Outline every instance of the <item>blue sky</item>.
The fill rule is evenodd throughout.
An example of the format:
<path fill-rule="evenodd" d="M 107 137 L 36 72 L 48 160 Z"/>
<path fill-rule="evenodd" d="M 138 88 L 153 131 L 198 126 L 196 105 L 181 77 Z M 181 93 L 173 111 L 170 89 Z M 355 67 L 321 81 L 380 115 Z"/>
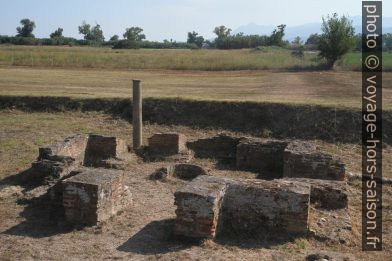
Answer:
<path fill-rule="evenodd" d="M 15 35 L 17 26 L 22 18 L 30 18 L 36 22 L 37 27 L 34 33 L 38 37 L 46 37 L 58 27 L 64 28 L 64 35 L 79 38 L 78 27 L 83 20 L 91 24 L 98 23 L 102 26 L 106 39 L 115 34 L 122 35 L 126 27 L 139 26 L 143 28 L 148 40 L 155 40 L 172 39 L 180 41 L 185 40 L 187 32 L 194 30 L 207 38 L 213 38 L 212 30 L 215 26 L 223 24 L 233 29 L 251 22 L 262 25 L 277 25 L 282 23 L 293 26 L 311 22 L 320 22 L 322 16 L 334 12 L 351 16 L 361 15 L 361 0 L 330 0 L 326 1 L 314 0 L 276 0 L 272 1 L 252 0 L 130 0 L 61 0 L 0 0 L 0 35 Z M 392 1 L 383 1 L 383 16 L 392 16 Z"/>

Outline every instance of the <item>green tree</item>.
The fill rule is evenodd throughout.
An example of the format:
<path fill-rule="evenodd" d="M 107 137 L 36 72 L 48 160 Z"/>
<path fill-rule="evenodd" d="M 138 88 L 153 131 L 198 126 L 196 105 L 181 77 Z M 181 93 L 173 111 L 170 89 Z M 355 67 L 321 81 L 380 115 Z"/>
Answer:
<path fill-rule="evenodd" d="M 188 36 L 187 43 L 190 44 L 194 44 L 199 48 L 201 48 L 204 42 L 204 37 L 200 36 L 198 36 L 198 33 L 194 31 L 192 32 L 188 32 Z"/>
<path fill-rule="evenodd" d="M 222 25 L 222 26 L 215 27 L 214 31 L 213 31 L 217 36 L 217 37 L 214 42 L 215 47 L 219 48 L 220 49 L 230 49 L 230 39 L 229 39 L 231 35 L 230 35 L 232 30 Z"/>
<path fill-rule="evenodd" d="M 139 27 L 130 27 L 129 29 L 128 27 L 123 35 L 123 37 L 129 41 L 136 42 L 140 42 L 147 37 L 143 34 L 142 35 L 143 29 Z"/>
<path fill-rule="evenodd" d="M 303 45 L 303 41 L 302 41 L 301 37 L 297 36 L 291 43 L 294 45 L 298 46 Z"/>
<path fill-rule="evenodd" d="M 31 20 L 26 18 L 27 19 L 22 19 L 20 22 L 22 26 L 23 27 L 18 27 L 16 28 L 17 32 L 17 36 L 22 37 L 30 37 L 34 38 L 34 36 L 32 33 L 35 27 L 36 27 L 35 22 Z"/>
<path fill-rule="evenodd" d="M 386 33 L 388 34 L 383 34 L 383 43 L 385 50 L 390 51 L 392 51 L 392 34 L 390 33 Z"/>
<path fill-rule="evenodd" d="M 119 40 L 119 36 L 117 35 L 113 35 L 110 39 L 110 41 L 115 42 Z"/>
<path fill-rule="evenodd" d="M 292 51 L 291 54 L 296 57 L 303 58 L 305 53 L 304 54 L 305 48 L 303 44 L 303 42 L 301 38 L 302 37 L 297 36 L 291 43 L 291 47 Z"/>
<path fill-rule="evenodd" d="M 316 45 L 319 39 L 319 35 L 316 33 L 314 34 L 310 34 L 305 44 L 308 45 Z"/>
<path fill-rule="evenodd" d="M 327 60 L 327 68 L 332 68 L 337 60 L 341 59 L 343 55 L 352 50 L 355 45 L 354 29 L 351 22 L 348 18 L 344 16 L 340 17 L 335 13 L 331 16 L 328 15 L 326 19 L 323 16 L 322 33 L 317 44 L 320 51 L 319 55 Z"/>
<path fill-rule="evenodd" d="M 84 39 L 90 41 L 98 43 L 100 43 L 104 42 L 104 39 L 103 32 L 99 24 L 94 25 L 96 26 L 91 27 L 91 25 L 86 23 L 87 22 L 83 21 L 81 26 L 79 26 L 79 33 L 84 35 Z"/>
<path fill-rule="evenodd" d="M 216 37 L 220 39 L 230 36 L 230 34 L 232 30 L 229 28 L 224 27 L 226 26 L 220 25 L 222 26 L 215 27 L 214 31 L 213 32 L 218 36 Z"/>
<path fill-rule="evenodd" d="M 59 38 L 63 37 L 62 32 L 63 34 L 63 28 L 58 28 L 58 29 L 54 31 L 54 32 L 50 34 L 50 38 Z"/>
<path fill-rule="evenodd" d="M 78 27 L 79 31 L 79 34 L 83 34 L 84 36 L 85 41 L 86 39 L 87 41 L 90 36 L 91 32 L 91 25 L 86 23 L 84 20 L 82 23 L 83 24 Z"/>
<path fill-rule="evenodd" d="M 282 24 L 276 27 L 278 28 L 276 30 L 275 28 L 271 35 L 269 39 L 270 39 L 270 45 L 280 46 L 284 46 L 285 44 L 285 42 L 283 40 L 284 34 L 285 36 L 284 30 L 285 32 L 286 25 Z"/>

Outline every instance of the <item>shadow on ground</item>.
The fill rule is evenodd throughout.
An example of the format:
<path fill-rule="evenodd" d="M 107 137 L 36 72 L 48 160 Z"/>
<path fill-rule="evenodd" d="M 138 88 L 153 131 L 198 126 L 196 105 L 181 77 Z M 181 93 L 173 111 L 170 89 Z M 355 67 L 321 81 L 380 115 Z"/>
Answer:
<path fill-rule="evenodd" d="M 233 246 L 245 249 L 264 248 L 268 249 L 274 246 L 277 246 L 291 242 L 292 242 L 301 235 L 290 234 L 281 232 L 273 233 L 269 232 L 257 234 L 245 234 L 237 235 L 233 233 L 229 232 L 224 232 L 218 236 L 215 242 L 223 246 L 229 246 L 227 247 Z"/>
<path fill-rule="evenodd" d="M 162 254 L 179 251 L 190 247 L 196 243 L 175 240 L 172 235 L 172 228 L 174 224 L 175 220 L 173 219 L 164 219 L 166 220 L 154 221 L 148 224 L 124 243 L 116 249 L 123 252 L 129 252 L 133 253 L 146 255 L 151 254 Z"/>
<path fill-rule="evenodd" d="M 166 220 L 155 221 L 151 222 L 116 249 L 120 251 L 146 255 L 162 254 L 180 251 L 196 245 L 203 245 L 203 239 L 192 239 L 181 237 L 173 238 L 172 231 L 175 219 L 164 219 Z M 280 233 L 256 235 L 237 235 L 225 232 L 218 236 L 215 242 L 221 245 L 239 247 L 244 249 L 261 248 L 269 248 L 276 245 L 280 245 L 285 243 L 294 241 L 297 235 L 286 234 Z"/>
<path fill-rule="evenodd" d="M 72 231 L 74 227 L 64 221 L 63 213 L 63 208 L 51 205 L 47 193 L 48 186 L 41 186 L 43 180 L 37 179 L 31 179 L 32 169 L 27 169 L 17 174 L 9 176 L 0 181 L 0 187 L 4 187 L 16 185 L 22 188 L 17 199 L 16 203 L 25 207 L 18 215 L 25 220 L 3 232 L 4 234 L 37 238 L 49 237 L 55 235 L 65 233 Z"/>
<path fill-rule="evenodd" d="M 46 195 L 36 198 L 27 201 L 25 200 L 19 201 L 18 204 L 26 204 L 24 210 L 20 213 L 20 217 L 24 218 L 25 220 L 3 232 L 3 234 L 19 236 L 24 236 L 34 238 L 39 238 L 50 237 L 55 235 L 67 233 L 72 231 L 74 227 L 66 222 L 65 221 L 61 214 L 61 209 L 57 209 L 55 210 L 51 207 L 44 204 L 43 202 L 45 199 Z"/>
<path fill-rule="evenodd" d="M 18 185 L 24 187 L 31 187 L 35 185 L 39 186 L 39 181 L 32 183 L 32 180 L 28 177 L 31 177 L 32 171 L 32 169 L 30 168 L 25 170 L 24 170 L 16 174 L 8 176 L 1 180 L 0 181 L 0 188 L 7 186 L 16 185 Z"/>

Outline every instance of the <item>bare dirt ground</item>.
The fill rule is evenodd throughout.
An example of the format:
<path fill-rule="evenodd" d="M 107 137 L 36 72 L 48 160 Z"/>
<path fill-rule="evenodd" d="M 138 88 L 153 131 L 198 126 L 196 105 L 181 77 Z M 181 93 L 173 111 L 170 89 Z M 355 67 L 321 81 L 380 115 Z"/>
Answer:
<path fill-rule="evenodd" d="M 351 241 L 346 244 L 319 241 L 313 238 L 289 238 L 284 241 L 276 241 L 271 234 L 268 240 L 219 240 L 215 242 L 210 240 L 194 243 L 175 240 L 171 236 L 171 226 L 175 217 L 174 191 L 185 182 L 173 178 L 165 182 L 149 180 L 149 175 L 158 168 L 165 166 L 166 162 L 144 163 L 140 160 L 130 163 L 127 168 L 126 183 L 132 190 L 134 201 L 132 205 L 110 220 L 94 227 L 80 228 L 69 225 L 64 220 L 53 215 L 50 208 L 38 200 L 31 200 L 32 195 L 38 194 L 39 187 L 21 185 L 21 179 L 30 163 L 37 156 L 38 146 L 59 141 L 72 134 L 92 132 L 107 135 L 115 135 L 131 141 L 132 126 L 126 121 L 115 119 L 103 114 L 61 113 L 26 113 L 14 111 L 2 111 L 0 115 L 0 251 L 0 260 L 71 260 L 82 259 L 93 260 L 114 259 L 137 260 L 304 260 L 307 253 L 313 250 L 326 250 L 342 252 L 352 256 L 353 260 L 390 260 L 392 244 L 392 188 L 384 185 L 384 251 L 379 253 L 362 253 L 360 240 L 361 204 L 360 181 L 350 181 L 349 211 L 353 224 L 353 236 Z M 347 172 L 358 172 L 360 168 L 360 146 L 353 144 L 331 144 L 320 141 L 308 141 L 315 143 L 328 152 L 342 156 L 347 165 Z M 223 130 L 198 130 L 180 126 L 147 125 L 144 129 L 144 137 L 148 137 L 157 132 L 176 131 L 183 133 L 191 140 L 214 135 Z M 214 160 L 197 160 L 198 164 L 213 170 L 213 175 L 255 178 L 254 173 L 225 170 L 216 170 Z M 391 148 L 386 148 L 384 155 L 384 164 L 391 164 Z M 230 133 L 239 136 L 243 133 Z"/>

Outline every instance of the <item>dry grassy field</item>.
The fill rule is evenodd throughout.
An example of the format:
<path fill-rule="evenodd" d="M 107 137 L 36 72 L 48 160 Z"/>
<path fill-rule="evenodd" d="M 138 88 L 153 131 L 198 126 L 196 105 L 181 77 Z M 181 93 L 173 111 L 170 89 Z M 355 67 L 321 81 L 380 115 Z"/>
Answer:
<path fill-rule="evenodd" d="M 317 53 L 307 53 L 303 59 L 292 56 L 289 50 L 273 47 L 267 47 L 258 51 L 246 49 L 242 50 L 200 50 L 178 49 L 167 49 L 113 50 L 109 48 L 77 47 L 59 47 L 37 46 L 32 47 L 24 46 L 0 46 L 0 65 L 19 66 L 62 68 L 85 68 L 108 69 L 119 69 L 123 70 L 136 69 L 163 69 L 186 70 L 206 70 L 210 71 L 241 70 L 282 69 L 312 68 L 318 65 Z"/>
<path fill-rule="evenodd" d="M 162 49 L 116 50 L 106 47 L 101 48 L 87 47 L 23 46 L 1 45 L 0 50 L 0 65 L 58 68 L 87 68 L 123 70 L 138 69 L 155 69 L 188 70 L 222 71 L 233 70 L 266 70 L 270 69 L 291 70 L 314 70 L 319 68 L 323 61 L 318 58 L 317 52 L 313 51 L 306 52 L 303 58 L 292 56 L 290 50 L 277 47 L 262 47 L 254 49 L 225 50 L 207 49 L 198 50 L 180 49 Z M 338 64 L 339 70 L 352 71 L 361 71 L 361 52 L 353 52 L 346 55 Z M 383 71 L 392 71 L 392 53 L 384 52 L 383 57 Z"/>
<path fill-rule="evenodd" d="M 131 89 L 132 79 L 142 79 L 144 97 L 179 97 L 189 99 L 270 102 L 321 105 L 336 107 L 350 107 L 359 108 L 361 104 L 361 76 L 359 72 L 322 71 L 316 72 L 288 72 L 266 71 L 233 71 L 217 72 L 195 71 L 143 70 L 120 71 L 83 69 L 76 70 L 36 68 L 4 67 L 0 70 L 0 95 L 35 96 L 60 96 L 84 98 L 109 97 L 107 98 L 120 97 L 125 98 L 131 96 Z M 384 83 L 384 109 L 392 109 L 392 73 L 384 73 L 383 79 Z"/>

